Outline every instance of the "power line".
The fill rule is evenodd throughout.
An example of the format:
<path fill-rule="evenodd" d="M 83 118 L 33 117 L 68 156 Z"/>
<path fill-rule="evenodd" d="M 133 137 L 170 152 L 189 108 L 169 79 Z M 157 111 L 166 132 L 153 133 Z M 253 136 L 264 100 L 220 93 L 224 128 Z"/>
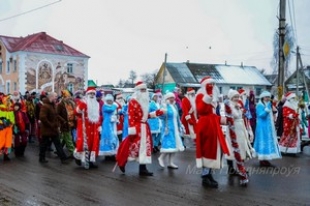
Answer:
<path fill-rule="evenodd" d="M 30 13 L 44 8 L 60 2 L 61 2 L 61 0 L 57 0 L 59 1 L 54 2 L 38 7 L 24 12 L 14 15 L 1 19 L 0 18 L 0 22 L 8 20 L 14 18 Z"/>

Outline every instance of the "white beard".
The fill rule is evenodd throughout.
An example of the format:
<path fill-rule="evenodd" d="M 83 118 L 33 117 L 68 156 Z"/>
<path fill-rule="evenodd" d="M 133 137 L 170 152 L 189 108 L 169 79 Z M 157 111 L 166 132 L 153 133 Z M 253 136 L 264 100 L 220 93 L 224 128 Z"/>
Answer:
<path fill-rule="evenodd" d="M 243 105 L 245 105 L 247 98 L 247 96 L 245 95 L 241 95 L 240 99 L 242 100 Z"/>
<path fill-rule="evenodd" d="M 87 105 L 87 112 L 89 121 L 93 123 L 97 123 L 99 120 L 100 115 L 99 112 L 99 105 L 98 101 L 94 98 L 87 97 L 86 101 Z"/>
<path fill-rule="evenodd" d="M 194 112 L 195 110 L 196 112 L 195 96 L 194 97 L 190 96 L 188 96 L 188 98 L 190 102 L 191 106 Z"/>
<path fill-rule="evenodd" d="M 147 119 L 147 118 L 149 111 L 149 106 L 150 100 L 149 93 L 147 92 L 143 92 L 137 91 L 133 94 L 133 98 L 137 100 L 141 107 L 143 111 L 143 118 L 146 119 Z"/>
<path fill-rule="evenodd" d="M 11 99 L 14 103 L 18 101 L 20 101 L 20 96 L 19 95 L 17 96 L 12 95 L 11 98 Z"/>
<path fill-rule="evenodd" d="M 299 102 L 295 100 L 287 100 L 284 105 L 285 106 L 286 106 L 296 111 L 297 111 L 298 108 L 298 104 Z"/>
<path fill-rule="evenodd" d="M 117 100 L 116 98 L 116 102 L 120 105 L 121 105 L 122 108 L 125 104 L 125 103 L 124 99 L 120 100 Z"/>

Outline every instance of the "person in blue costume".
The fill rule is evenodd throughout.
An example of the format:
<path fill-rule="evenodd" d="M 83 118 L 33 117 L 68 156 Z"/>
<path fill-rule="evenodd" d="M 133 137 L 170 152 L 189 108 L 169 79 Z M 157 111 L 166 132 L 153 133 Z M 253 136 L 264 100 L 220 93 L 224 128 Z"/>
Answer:
<path fill-rule="evenodd" d="M 164 161 L 167 156 L 168 158 L 168 168 L 171 169 L 178 169 L 178 167 L 173 161 L 176 153 L 179 152 L 184 151 L 184 146 L 182 142 L 181 135 L 182 131 L 184 131 L 184 127 L 181 123 L 179 114 L 176 106 L 174 93 L 170 92 L 166 93 L 164 97 L 166 105 L 164 106 L 166 111 L 166 114 L 161 117 L 164 119 L 161 135 L 161 147 L 160 151 L 161 154 L 159 158 L 158 157 L 159 165 L 164 169 L 165 165 Z"/>
<path fill-rule="evenodd" d="M 271 95 L 269 91 L 265 91 L 260 94 L 260 100 L 256 106 L 256 116 L 257 120 L 256 125 L 254 145 L 254 148 L 257 154 L 258 159 L 260 162 L 260 166 L 268 167 L 272 166 L 269 160 L 277 159 L 281 159 L 281 154 L 279 148 L 273 117 L 272 107 L 270 99 L 271 99 Z"/>
<path fill-rule="evenodd" d="M 123 130 L 122 135 L 122 140 L 124 140 L 128 135 L 128 126 L 129 128 L 128 123 L 128 104 L 130 100 L 131 96 L 132 95 L 128 95 L 126 99 L 126 104 L 123 106 L 122 111 L 124 118 Z"/>
<path fill-rule="evenodd" d="M 159 117 L 155 117 L 157 118 L 152 118 L 148 119 L 148 121 L 150 128 L 152 136 L 153 146 L 153 153 L 155 153 L 159 152 L 160 134 L 161 127 L 162 123 Z M 149 112 L 153 112 L 159 109 L 160 109 L 160 104 L 156 101 L 158 100 L 158 96 L 155 92 L 152 96 L 149 106 Z"/>
<path fill-rule="evenodd" d="M 117 106 L 114 102 L 114 98 L 111 94 L 107 94 L 105 97 L 105 101 L 103 106 L 102 109 L 103 119 L 101 136 L 100 143 L 99 152 L 99 156 L 114 156 L 117 152 L 119 145 L 119 141 L 117 135 L 117 126 L 116 128 L 117 122 Z"/>

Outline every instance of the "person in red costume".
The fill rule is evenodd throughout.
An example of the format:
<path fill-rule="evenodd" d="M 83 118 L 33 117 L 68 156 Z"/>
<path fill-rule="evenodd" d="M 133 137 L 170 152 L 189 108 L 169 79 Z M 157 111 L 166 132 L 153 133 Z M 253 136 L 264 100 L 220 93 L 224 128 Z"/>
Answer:
<path fill-rule="evenodd" d="M 152 164 L 152 138 L 150 128 L 148 122 L 148 118 L 154 118 L 163 114 L 164 114 L 164 110 L 157 110 L 153 112 L 149 113 L 149 94 L 147 90 L 147 86 L 142 82 L 138 82 L 135 87 L 135 91 L 132 96 L 128 104 L 128 137 L 124 139 L 121 143 L 116 156 L 117 164 L 122 172 L 125 173 L 125 167 L 127 160 L 132 161 L 137 161 L 139 164 L 139 176 L 152 176 L 154 173 L 147 171 L 146 164 Z"/>
<path fill-rule="evenodd" d="M 76 147 L 74 152 L 74 156 L 78 165 L 84 164 L 85 169 L 92 168 L 97 168 L 96 159 L 98 155 L 99 149 L 99 132 L 101 132 L 101 127 L 102 119 L 100 115 L 100 109 L 99 104 L 95 97 L 96 91 L 94 87 L 89 87 L 86 91 L 86 97 L 82 100 L 78 102 L 76 109 L 76 113 L 78 117 L 77 122 L 77 132 Z"/>
<path fill-rule="evenodd" d="M 192 139 L 195 139 L 196 137 L 195 130 L 197 118 L 196 112 L 195 97 L 195 90 L 192 88 L 188 88 L 187 92 L 183 99 L 182 100 L 182 114 L 181 121 L 182 123 L 185 128 L 185 132 L 183 135 L 183 137 L 188 137 Z"/>
<path fill-rule="evenodd" d="M 117 135 L 120 143 L 122 140 L 122 136 L 124 124 L 124 116 L 122 110 L 125 105 L 125 101 L 123 97 L 122 93 L 119 93 L 115 95 L 115 102 L 117 105 Z"/>
<path fill-rule="evenodd" d="M 211 169 L 220 169 L 222 166 L 222 153 L 230 155 L 227 144 L 221 128 L 220 124 L 226 124 L 226 118 L 217 115 L 215 110 L 217 106 L 218 98 L 219 93 L 214 81 L 215 80 L 208 76 L 202 79 L 200 83 L 201 87 L 198 91 L 196 97 L 196 105 L 198 121 L 196 127 L 196 164 L 197 168 L 202 168 L 202 181 L 203 185 L 208 186 L 214 188 L 218 188 L 218 183 L 214 179 L 212 175 Z"/>

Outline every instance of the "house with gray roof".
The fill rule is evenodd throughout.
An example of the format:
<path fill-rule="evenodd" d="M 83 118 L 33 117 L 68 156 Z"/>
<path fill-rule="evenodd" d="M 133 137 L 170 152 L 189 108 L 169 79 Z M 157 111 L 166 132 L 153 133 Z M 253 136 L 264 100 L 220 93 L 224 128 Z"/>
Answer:
<path fill-rule="evenodd" d="M 181 63 L 173 63 L 167 62 L 166 65 L 163 63 L 160 68 L 158 73 L 155 79 L 156 84 L 156 88 L 160 88 L 163 91 L 173 91 L 175 87 L 179 87 L 183 89 L 184 93 L 188 87 L 199 88 L 201 79 L 206 76 L 211 76 L 216 82 L 221 94 L 226 95 L 230 88 L 237 90 L 241 88 L 245 89 L 246 91 L 253 90 L 257 97 L 263 90 L 271 90 L 272 85 L 256 67 L 252 66 L 217 64 L 189 63 L 191 62 Z"/>

